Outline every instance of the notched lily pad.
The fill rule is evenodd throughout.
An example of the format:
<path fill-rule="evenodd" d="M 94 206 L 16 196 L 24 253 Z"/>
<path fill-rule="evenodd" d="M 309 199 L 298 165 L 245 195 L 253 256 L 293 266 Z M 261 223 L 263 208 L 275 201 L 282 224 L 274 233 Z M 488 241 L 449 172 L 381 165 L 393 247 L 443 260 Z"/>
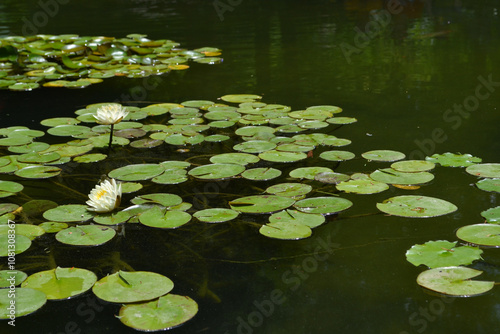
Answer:
<path fill-rule="evenodd" d="M 482 250 L 477 247 L 467 246 L 456 246 L 457 242 L 451 242 L 443 240 L 436 241 L 431 241 L 421 244 L 413 245 L 406 253 L 406 257 L 409 262 L 416 266 L 423 264 L 430 268 L 454 266 L 465 265 L 470 265 L 473 261 L 481 259 Z"/>
<path fill-rule="evenodd" d="M 381 203 L 377 203 L 377 208 L 385 213 L 396 216 L 405 217 L 426 218 L 439 216 L 455 212 L 458 208 L 453 204 L 447 201 L 440 199 L 426 196 L 408 195 L 403 196 L 398 196 L 390 198 Z"/>

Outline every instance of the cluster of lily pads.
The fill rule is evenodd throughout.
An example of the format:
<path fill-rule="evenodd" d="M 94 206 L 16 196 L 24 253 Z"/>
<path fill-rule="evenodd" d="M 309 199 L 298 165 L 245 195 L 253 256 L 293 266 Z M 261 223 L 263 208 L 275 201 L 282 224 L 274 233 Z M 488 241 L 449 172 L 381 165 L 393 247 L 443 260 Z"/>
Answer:
<path fill-rule="evenodd" d="M 467 170 L 471 174 L 487 178 L 500 177 L 498 164 L 480 164 L 481 160 L 472 156 L 451 154 L 435 155 L 425 160 L 406 160 L 403 153 L 390 150 L 372 150 L 362 153 L 358 159 L 392 164 L 366 173 L 343 174 L 334 171 L 343 162 L 356 159 L 356 154 L 339 148 L 351 144 L 349 139 L 339 138 L 331 134 L 337 128 L 356 122 L 355 118 L 337 116 L 343 109 L 330 105 L 320 105 L 297 110 L 285 105 L 263 103 L 260 95 L 248 94 L 223 95 L 217 102 L 205 100 L 153 104 L 141 108 L 100 103 L 75 111 L 75 117 L 56 117 L 43 120 L 46 131 L 35 130 L 20 126 L 0 129 L 0 171 L 8 180 L 0 180 L 0 197 L 13 197 L 18 203 L 0 203 L 0 256 L 7 256 L 8 222 L 16 221 L 16 254 L 22 253 L 30 248 L 32 240 L 46 233 L 55 233 L 55 241 L 72 246 L 99 246 L 117 237 L 116 229 L 124 224 L 134 224 L 143 228 L 174 229 L 201 223 L 224 224 L 251 222 L 262 236 L 285 240 L 296 240 L 310 237 L 313 229 L 353 206 L 352 201 L 338 196 L 346 193 L 365 195 L 386 191 L 392 187 L 413 190 L 434 179 L 432 171 L 437 163 L 445 166 L 449 161 L 470 164 Z M 77 168 L 84 167 L 97 171 L 104 169 L 115 188 L 111 191 L 99 186 L 90 193 L 91 208 L 82 200 L 59 203 L 44 199 L 23 200 L 23 180 L 55 180 L 53 186 L 66 187 L 60 180 Z M 121 271 L 97 281 L 91 272 L 80 269 L 57 268 L 50 271 L 35 273 L 35 277 L 48 277 L 41 283 L 20 272 L 20 290 L 30 288 L 42 291 L 41 285 L 47 286 L 69 275 L 89 276 L 87 290 L 92 288 L 98 298 L 119 303 L 137 303 L 141 300 L 119 298 L 130 293 L 137 296 L 135 281 L 148 279 L 134 273 Z M 375 206 L 388 215 L 417 218 L 437 217 L 457 211 L 456 205 L 442 199 L 418 195 L 393 196 Z M 188 304 L 177 325 L 191 318 L 196 312 L 196 303 L 187 297 L 175 297 L 162 290 L 143 304 L 125 305 L 120 314 L 123 323 L 130 325 L 127 309 L 135 316 L 160 315 L 169 321 L 154 328 L 131 326 L 142 330 L 158 330 L 172 327 L 169 314 L 183 301 Z M 198 184 L 245 181 L 254 185 L 215 205 L 200 208 L 182 196 L 183 184 L 191 182 Z M 99 124 L 98 110 L 123 110 L 122 116 L 107 124 Z M 477 184 L 484 189 L 497 189 L 497 182 L 484 179 Z M 64 289 L 72 295 L 53 299 L 65 299 L 84 292 L 83 287 Z M 111 194 L 120 198 L 108 205 L 99 205 L 99 201 Z M 469 243 L 478 243 L 468 232 L 457 236 Z M 494 222 L 500 213 L 496 211 L 484 213 Z M 182 159 L 161 159 L 166 153 Z M 43 305 L 41 296 L 28 297 Z M 0 295 L 0 304 L 9 302 L 5 295 Z M 296 167 L 292 163 L 306 161 L 306 166 Z M 38 309 L 27 305 L 26 314 Z M 107 299 L 106 294 L 116 297 L 118 301 Z M 127 164 L 134 157 L 141 162 Z M 30 290 L 19 294 L 38 294 Z M 159 191 L 146 192 L 151 187 Z M 440 283 L 447 279 L 441 274 Z M 124 292 L 113 290 L 115 286 Z M 90 177 L 96 179 L 95 171 Z"/>
<path fill-rule="evenodd" d="M 216 64 L 221 62 L 223 58 L 217 57 L 222 53 L 218 48 L 206 47 L 190 50 L 180 48 L 179 43 L 169 40 L 149 40 L 146 35 L 136 34 L 127 35 L 126 38 L 119 38 L 99 36 L 80 36 L 71 34 L 58 35 L 10 36 L 0 39 L 0 88 L 7 88 L 13 90 L 29 91 L 42 86 L 53 87 L 84 88 L 92 84 L 102 82 L 103 79 L 118 76 L 133 78 L 139 78 L 167 73 L 172 70 L 183 70 L 189 68 L 188 61 L 206 64 Z"/>
<path fill-rule="evenodd" d="M 500 247 L 500 227 L 497 223 L 500 218 L 500 206 L 482 212 L 481 216 L 486 219 L 486 223 L 463 226 L 456 231 L 456 236 L 463 241 L 466 245 L 457 245 L 458 242 L 451 242 L 444 240 L 431 241 L 413 246 L 406 252 L 406 259 L 415 266 L 424 265 L 430 268 L 417 276 L 417 283 L 431 290 L 448 295 L 465 297 L 482 294 L 492 289 L 496 282 L 469 280 L 479 275 L 483 272 L 472 268 L 464 267 L 480 259 L 483 252 L 479 247 Z M 434 162 L 446 167 L 466 167 L 466 173 L 482 178 L 476 183 L 477 188 L 485 191 L 500 192 L 500 163 L 481 163 L 481 159 L 468 154 L 455 154 L 449 153 L 435 154 L 430 157 L 426 157 L 426 161 Z"/>

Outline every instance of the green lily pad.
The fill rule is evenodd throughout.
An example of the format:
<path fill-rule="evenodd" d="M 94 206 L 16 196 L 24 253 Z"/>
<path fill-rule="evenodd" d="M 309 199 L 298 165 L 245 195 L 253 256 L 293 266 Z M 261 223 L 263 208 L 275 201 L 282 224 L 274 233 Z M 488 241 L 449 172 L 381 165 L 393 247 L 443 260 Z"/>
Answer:
<path fill-rule="evenodd" d="M 389 184 L 408 185 L 422 184 L 430 181 L 434 179 L 434 175 L 430 173 L 426 172 L 410 172 L 412 173 L 398 171 L 391 168 L 378 169 L 369 175 L 373 180 Z"/>
<path fill-rule="evenodd" d="M 325 222 L 325 218 L 322 214 L 318 213 L 305 213 L 295 210 L 291 209 L 287 209 L 282 211 L 274 213 L 269 217 L 269 222 L 272 223 L 284 222 L 286 223 L 301 224 L 307 226 L 311 229 L 321 225 Z"/>
<path fill-rule="evenodd" d="M 476 185 L 479 189 L 490 192 L 500 192 L 500 178 L 486 178 L 488 179 L 484 179 L 477 182 Z"/>
<path fill-rule="evenodd" d="M 12 292 L 8 289 L 0 289 L 0 319 L 11 319 L 10 316 L 11 316 L 9 308 L 13 299 L 13 294 L 15 297 L 15 318 L 30 314 L 34 312 L 44 306 L 47 300 L 46 295 L 42 292 L 34 289 L 28 288 L 17 288 Z"/>
<path fill-rule="evenodd" d="M 150 227 L 161 228 L 166 228 L 170 229 L 177 228 L 187 223 L 191 220 L 191 215 L 185 212 L 176 210 L 169 210 L 163 209 L 159 206 L 155 206 L 150 209 L 144 212 L 139 216 L 139 220 L 142 224 Z"/>
<path fill-rule="evenodd" d="M 434 163 L 430 161 L 420 160 L 407 160 L 405 161 L 401 161 L 391 164 L 391 168 L 398 171 L 403 172 L 417 172 L 428 171 L 434 169 L 435 165 Z"/>
<path fill-rule="evenodd" d="M 118 211 L 120 212 L 115 212 L 105 213 L 99 214 L 93 217 L 94 222 L 98 224 L 105 225 L 116 225 L 124 223 L 130 219 L 131 215 L 129 211 Z"/>
<path fill-rule="evenodd" d="M 55 127 L 61 125 L 75 125 L 81 122 L 75 118 L 69 117 L 57 117 L 55 118 L 51 118 L 42 120 L 39 124 L 49 127 Z"/>
<path fill-rule="evenodd" d="M 334 214 L 348 209 L 354 204 L 346 199 L 338 197 L 312 197 L 314 198 L 309 198 L 298 201 L 294 204 L 294 207 L 301 212 L 314 214 L 315 213 L 326 215 Z"/>
<path fill-rule="evenodd" d="M 17 286 L 23 282 L 28 276 L 25 272 L 16 270 L 1 270 L 0 273 L 0 288 L 7 288 L 13 286 Z"/>
<path fill-rule="evenodd" d="M 239 214 L 239 212 L 230 209 L 220 208 L 209 208 L 211 209 L 200 210 L 193 214 L 194 217 L 203 222 L 212 223 L 217 223 L 229 221 L 235 219 Z"/>
<path fill-rule="evenodd" d="M 96 225 L 80 225 L 82 226 L 70 227 L 57 233 L 55 237 L 59 242 L 70 245 L 79 246 L 96 246 L 101 245 L 109 241 L 116 235 L 116 231 L 112 228 Z"/>
<path fill-rule="evenodd" d="M 475 224 L 461 227 L 456 232 L 457 237 L 467 242 L 481 246 L 485 246 L 500 247 L 500 225 L 494 224 Z"/>
<path fill-rule="evenodd" d="M 4 257 L 12 255 L 13 250 L 15 254 L 19 254 L 29 249 L 31 245 L 31 240 L 27 237 L 23 235 L 15 235 L 14 239 L 11 234 L 5 233 L 0 235 L 0 257 Z M 10 244 L 15 244 L 15 249 L 9 248 Z M 13 243 L 9 242 L 12 239 L 16 241 Z"/>
<path fill-rule="evenodd" d="M 314 180 L 324 183 L 333 184 L 337 184 L 341 182 L 349 180 L 349 175 L 344 174 L 340 173 L 330 172 L 322 172 L 320 173 L 319 173 L 314 176 Z"/>
<path fill-rule="evenodd" d="M 219 163 L 238 164 L 245 165 L 258 162 L 260 158 L 254 155 L 246 153 L 222 153 L 224 154 L 219 154 L 211 157 L 209 160 L 214 164 Z"/>
<path fill-rule="evenodd" d="M 281 183 L 269 187 L 264 191 L 267 193 L 279 196 L 289 197 L 293 197 L 305 195 L 313 190 L 312 186 L 306 184 L 296 183 Z"/>
<path fill-rule="evenodd" d="M 413 245 L 406 253 L 406 259 L 411 263 L 416 266 L 423 264 L 430 268 L 454 266 L 465 265 L 470 265 L 473 261 L 481 259 L 482 250 L 477 247 L 465 246 L 460 246 L 456 247 L 456 242 L 452 242 L 441 240 L 437 241 L 430 241 L 420 245 Z"/>
<path fill-rule="evenodd" d="M 246 169 L 242 164 L 216 163 L 214 164 L 203 165 L 192 169 L 187 173 L 194 177 L 201 179 L 207 179 L 211 180 L 222 179 L 233 177 L 241 173 Z"/>
<path fill-rule="evenodd" d="M 414 195 L 407 195 L 403 196 L 398 196 L 390 198 L 381 203 L 377 203 L 377 208 L 381 211 L 391 215 L 405 217 L 426 218 L 439 216 L 455 212 L 458 208 L 453 204 L 447 201 L 440 199 L 431 197 Z"/>
<path fill-rule="evenodd" d="M 330 172 L 331 173 L 334 171 L 329 168 L 325 167 L 301 167 L 293 170 L 289 173 L 290 177 L 294 178 L 314 180 L 316 175 L 322 173 Z"/>
<path fill-rule="evenodd" d="M 345 151 L 338 151 L 332 150 L 334 151 L 325 151 L 320 154 L 320 158 L 321 158 L 328 161 L 344 161 L 353 159 L 355 156 L 355 154 L 351 152 Z"/>
<path fill-rule="evenodd" d="M 3 197 L 7 197 L 15 194 L 23 190 L 24 186 L 23 185 L 16 182 L 10 181 L 4 181 L 0 180 L 0 198 Z"/>
<path fill-rule="evenodd" d="M 97 297 L 108 302 L 115 303 L 134 303 L 151 300 L 157 298 L 166 294 L 172 290 L 174 285 L 170 279 L 162 275 L 151 272 L 140 271 L 132 272 L 121 271 L 104 277 L 96 282 L 92 290 Z"/>
<path fill-rule="evenodd" d="M 167 169 L 161 174 L 157 176 L 152 179 L 152 182 L 159 184 L 178 184 L 187 181 L 188 179 L 186 170 L 179 168 L 170 168 L 172 169 Z"/>
<path fill-rule="evenodd" d="M 74 204 L 70 204 L 66 205 L 62 205 L 52 209 L 47 210 L 43 213 L 43 217 L 48 221 L 63 222 L 84 222 L 90 220 L 95 215 L 88 211 L 86 205 Z"/>
<path fill-rule="evenodd" d="M 357 119 L 352 117 L 332 117 L 334 118 L 330 118 L 326 119 L 326 122 L 332 124 L 342 125 L 347 124 L 351 124 L 357 122 Z"/>
<path fill-rule="evenodd" d="M 94 153 L 92 154 L 87 154 L 75 157 L 73 160 L 76 162 L 81 163 L 91 163 L 104 160 L 107 156 L 107 155 L 100 153 Z"/>
<path fill-rule="evenodd" d="M 42 228 L 45 232 L 46 233 L 56 233 L 64 229 L 68 228 L 68 224 L 64 223 L 56 222 L 45 222 L 38 225 L 38 226 Z"/>
<path fill-rule="evenodd" d="M 302 152 L 286 152 L 274 150 L 268 150 L 270 151 L 263 152 L 258 155 L 262 160 L 273 162 L 284 162 L 282 163 L 294 162 L 306 159 L 307 158 L 307 154 Z"/>
<path fill-rule="evenodd" d="M 164 167 L 158 164 L 136 164 L 132 165 L 129 165 L 115 169 L 108 173 L 108 177 L 124 181 L 136 181 L 147 180 L 159 175 L 164 172 Z"/>
<path fill-rule="evenodd" d="M 15 223 L 15 234 L 18 235 L 22 235 L 27 237 L 31 240 L 35 239 L 35 238 L 44 234 L 45 232 L 42 228 L 36 225 L 27 224 L 19 223 Z M 12 224 L 8 225 L 0 225 L 0 234 L 8 234 L 11 229 Z"/>
<path fill-rule="evenodd" d="M 500 163 L 483 163 L 485 164 L 480 164 L 470 165 L 470 166 L 466 168 L 466 172 L 472 175 L 473 175 L 486 178 L 500 178 Z"/>
<path fill-rule="evenodd" d="M 417 283 L 425 288 L 444 294 L 455 296 L 468 297 L 485 293 L 494 287 L 495 282 L 491 281 L 476 281 L 470 279 L 481 274 L 481 271 L 465 267 L 449 266 L 451 267 L 441 267 L 428 270 L 419 274 L 417 278 Z"/>
<path fill-rule="evenodd" d="M 405 154 L 397 151 L 387 150 L 372 150 L 374 151 L 369 151 L 361 154 L 363 158 L 364 158 L 370 161 L 390 161 L 388 162 L 394 161 L 401 160 L 405 158 Z"/>
<path fill-rule="evenodd" d="M 274 168 L 269 167 L 267 168 L 262 167 L 260 168 L 254 168 L 245 170 L 241 175 L 243 178 L 256 181 L 267 181 L 278 177 L 283 173 L 279 170 Z"/>
<path fill-rule="evenodd" d="M 235 103 L 253 102 L 261 99 L 262 97 L 258 95 L 250 94 L 228 94 L 230 95 L 225 95 L 220 98 L 222 100 L 226 102 Z"/>
<path fill-rule="evenodd" d="M 465 167 L 473 165 L 482 161 L 482 158 L 475 157 L 470 154 L 455 154 L 448 152 L 443 154 L 434 154 L 430 157 L 426 157 L 426 161 L 429 161 L 434 163 L 438 163 L 442 166 L 451 167 Z"/>
<path fill-rule="evenodd" d="M 307 226 L 300 223 L 288 221 L 276 221 L 278 222 L 269 223 L 263 226 L 259 229 L 259 233 L 267 237 L 286 240 L 297 240 L 309 237 L 312 233 L 311 228 Z"/>
<path fill-rule="evenodd" d="M 487 210 L 481 212 L 481 216 L 485 218 L 487 223 L 493 223 L 497 224 L 500 223 L 500 206 L 496 206 L 498 207 L 491 208 Z"/>
<path fill-rule="evenodd" d="M 133 328 L 140 331 L 150 332 L 157 331 L 165 331 L 181 325 L 195 316 L 198 311 L 198 306 L 196 302 L 189 297 L 171 294 L 167 294 L 154 301 L 143 303 L 125 305 L 121 307 L 118 317 L 122 323 L 129 327 Z"/>
<path fill-rule="evenodd" d="M 58 267 L 55 269 L 39 272 L 29 276 L 21 285 L 24 288 L 31 288 L 43 292 L 49 300 L 60 300 L 72 298 L 81 294 L 91 289 L 97 279 L 96 275 L 89 270 L 77 268 L 64 268 Z"/>
<path fill-rule="evenodd" d="M 241 212 L 250 213 L 270 213 L 282 210 L 287 208 L 294 204 L 295 200 L 291 198 L 273 195 L 254 195 L 256 196 L 251 196 L 239 198 L 235 200 L 229 202 L 231 209 Z"/>
<path fill-rule="evenodd" d="M 45 150 L 49 148 L 50 146 L 49 144 L 42 142 L 32 142 L 30 143 L 25 145 L 13 146 L 8 147 L 8 151 L 15 153 L 27 153 L 40 152 Z M 2 166 L 2 163 L 0 163 L 0 166 Z"/>
<path fill-rule="evenodd" d="M 349 193 L 366 194 L 370 194 L 379 193 L 390 188 L 386 183 L 375 181 L 371 179 L 367 176 L 367 179 L 358 179 L 346 181 L 340 183 L 335 186 L 339 191 L 343 191 Z"/>
<path fill-rule="evenodd" d="M 233 146 L 233 149 L 237 151 L 248 153 L 260 153 L 268 151 L 274 149 L 277 145 L 268 141 L 260 140 L 250 140 Z"/>
<path fill-rule="evenodd" d="M 208 135 L 210 136 L 206 136 L 205 139 L 206 142 L 220 142 L 225 141 L 230 139 L 230 137 L 226 135 Z"/>
<path fill-rule="evenodd" d="M 59 175 L 61 172 L 61 168 L 53 166 L 29 166 L 15 171 L 15 174 L 20 177 L 32 179 L 43 179 L 53 177 Z"/>
<path fill-rule="evenodd" d="M 12 137 L 2 138 L 0 140 L 0 146 L 15 146 L 26 145 L 32 142 L 33 138 L 32 137 L 24 136 L 16 136 Z"/>
<path fill-rule="evenodd" d="M 11 203 L 0 203 L 0 215 L 4 215 L 3 214 L 12 212 L 19 208 L 19 205 Z"/>
<path fill-rule="evenodd" d="M 134 198 L 130 201 L 134 204 L 139 204 L 137 205 L 148 203 L 156 203 L 166 207 L 174 206 L 179 204 L 182 202 L 182 198 L 178 195 L 165 193 L 157 193 L 153 194 L 142 195 Z"/>
<path fill-rule="evenodd" d="M 89 127 L 81 125 L 60 125 L 58 126 L 52 127 L 47 130 L 47 134 L 48 133 L 55 136 L 72 136 L 74 137 L 83 135 L 88 133 L 92 131 Z"/>
<path fill-rule="evenodd" d="M 31 163 L 39 163 L 43 164 L 51 162 L 59 159 L 62 157 L 56 152 L 50 152 L 42 154 L 43 153 L 37 152 L 29 152 L 31 153 L 26 153 L 21 155 L 17 157 L 18 162 Z"/>

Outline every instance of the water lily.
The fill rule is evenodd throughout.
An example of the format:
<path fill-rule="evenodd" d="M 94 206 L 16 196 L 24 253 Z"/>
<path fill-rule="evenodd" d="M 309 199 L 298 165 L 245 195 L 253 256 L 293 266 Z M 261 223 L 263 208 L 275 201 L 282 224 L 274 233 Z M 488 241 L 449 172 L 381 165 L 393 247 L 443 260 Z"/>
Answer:
<path fill-rule="evenodd" d="M 120 205 L 122 192 L 121 187 L 121 183 L 117 183 L 114 179 L 103 181 L 92 190 L 89 195 L 89 200 L 85 203 L 89 206 L 88 210 L 93 211 L 100 213 L 110 212 L 117 208 Z"/>
<path fill-rule="evenodd" d="M 128 111 L 119 104 L 108 104 L 98 108 L 94 116 L 99 124 L 109 125 L 113 125 L 118 123 L 124 119 L 128 115 Z"/>

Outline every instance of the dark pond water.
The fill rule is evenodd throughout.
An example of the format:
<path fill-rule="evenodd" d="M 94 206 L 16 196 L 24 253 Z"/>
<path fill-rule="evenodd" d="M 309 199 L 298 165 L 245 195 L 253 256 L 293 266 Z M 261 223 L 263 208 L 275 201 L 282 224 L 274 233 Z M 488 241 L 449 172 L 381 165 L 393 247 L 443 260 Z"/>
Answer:
<path fill-rule="evenodd" d="M 500 74 L 497 65 L 500 53 L 500 21 L 497 1 L 403 1 L 403 8 L 392 6 L 393 1 L 252 1 L 248 0 L 186 1 L 139 0 L 123 1 L 19 1 L 3 0 L 0 5 L 0 35 L 36 33 L 123 36 L 132 33 L 146 34 L 153 39 L 170 38 L 189 50 L 207 45 L 223 49 L 224 64 L 214 66 L 193 64 L 189 70 L 169 73 L 152 89 L 136 89 L 144 86 L 142 79 L 113 78 L 82 90 L 41 89 L 27 93 L 0 91 L 0 126 L 22 125 L 40 129 L 39 121 L 47 117 L 72 116 L 74 111 L 88 104 L 118 100 L 125 104 L 183 101 L 197 99 L 214 100 L 225 94 L 246 93 L 262 94 L 264 102 L 289 105 L 298 110 L 312 105 L 331 104 L 343 107 L 345 116 L 357 117 L 358 123 L 335 130 L 335 135 L 353 141 L 347 148 L 358 155 L 372 149 L 396 149 L 416 160 L 435 153 L 454 152 L 469 153 L 482 158 L 484 162 L 500 162 L 499 118 Z M 460 169 L 437 167 L 434 181 L 414 193 L 446 199 L 460 208 L 451 215 L 426 219 L 409 219 L 379 215 L 374 203 L 408 192 L 396 188 L 376 195 L 341 195 L 355 203 L 352 208 L 314 231 L 312 238 L 300 241 L 278 241 L 260 237 L 255 226 L 243 223 L 206 228 L 188 227 L 179 230 L 154 232 L 149 229 L 133 229 L 117 241 L 97 249 L 52 248 L 51 257 L 58 266 L 92 268 L 100 277 L 116 269 L 110 259 L 117 256 L 136 270 L 148 270 L 165 274 L 175 282 L 174 292 L 191 296 L 201 307 L 195 319 L 172 331 L 182 333 L 490 333 L 498 326 L 500 308 L 498 288 L 475 298 L 446 299 L 423 290 L 414 281 L 422 270 L 405 261 L 405 253 L 412 245 L 433 240 L 456 241 L 455 230 L 461 226 L 481 222 L 480 211 L 499 205 L 497 195 L 472 187 L 476 179 Z M 91 294 L 68 301 L 50 302 L 36 313 L 16 320 L 16 331 L 1 321 L 0 333 L 134 333 L 115 319 L 119 306 L 98 303 Z M 233 194 L 254 192 L 250 184 L 234 182 L 189 188 L 194 184 L 168 189 L 189 200 L 194 193 L 213 192 L 219 196 L 206 195 L 210 205 L 221 205 Z M 496 249 L 488 249 L 473 267 L 485 271 L 481 278 L 499 281 L 500 255 Z M 30 273 L 50 268 L 43 244 L 32 253 L 18 256 L 19 267 L 39 256 L 40 267 L 25 270 Z M 346 173 L 375 170 L 380 164 L 358 160 L 341 164 L 335 171 Z M 385 26 L 364 39 L 362 34 L 375 27 L 374 22 Z M 261 223 L 266 219 L 251 217 L 246 220 Z"/>

